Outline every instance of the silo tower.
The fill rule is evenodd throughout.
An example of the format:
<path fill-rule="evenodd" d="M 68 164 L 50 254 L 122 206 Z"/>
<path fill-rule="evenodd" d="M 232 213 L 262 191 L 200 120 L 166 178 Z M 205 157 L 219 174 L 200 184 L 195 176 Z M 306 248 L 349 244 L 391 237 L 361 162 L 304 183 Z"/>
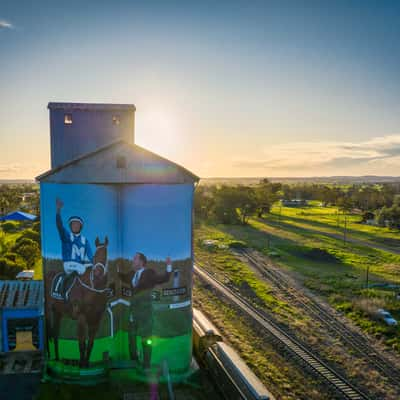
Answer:
<path fill-rule="evenodd" d="M 47 358 L 46 374 L 48 378 L 69 381 L 93 380 L 104 379 L 111 368 L 133 368 L 139 373 L 164 366 L 178 379 L 188 371 L 191 361 L 193 236 L 192 215 L 194 187 L 199 178 L 184 168 L 133 143 L 135 106 L 122 104 L 50 103 L 51 170 L 39 176 L 41 199 L 42 254 L 44 267 Z"/>

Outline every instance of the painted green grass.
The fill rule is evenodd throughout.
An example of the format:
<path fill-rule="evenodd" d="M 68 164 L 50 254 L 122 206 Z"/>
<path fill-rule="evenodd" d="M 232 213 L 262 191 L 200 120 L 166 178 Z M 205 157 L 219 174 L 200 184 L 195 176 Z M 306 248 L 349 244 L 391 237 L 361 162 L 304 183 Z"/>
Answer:
<path fill-rule="evenodd" d="M 152 355 L 151 359 L 153 365 L 159 365 L 165 360 L 169 364 L 171 372 L 184 370 L 188 369 L 187 360 L 191 358 L 187 355 L 191 353 L 191 334 L 165 338 L 154 336 L 151 338 L 152 342 Z M 112 361 L 114 359 L 121 362 L 130 360 L 129 350 L 128 333 L 125 331 L 119 330 L 114 337 L 104 337 L 95 339 L 90 361 L 94 363 L 103 361 L 106 352 Z M 80 358 L 78 341 L 70 339 L 59 339 L 59 353 L 60 359 L 77 360 Z M 74 370 L 79 375 L 79 367 L 67 365 L 61 362 L 53 361 L 55 357 L 54 344 L 51 339 L 49 344 L 50 356 L 50 362 L 53 368 L 61 373 L 68 373 L 73 374 Z M 141 352 L 141 341 L 139 336 L 137 342 L 139 352 Z"/>

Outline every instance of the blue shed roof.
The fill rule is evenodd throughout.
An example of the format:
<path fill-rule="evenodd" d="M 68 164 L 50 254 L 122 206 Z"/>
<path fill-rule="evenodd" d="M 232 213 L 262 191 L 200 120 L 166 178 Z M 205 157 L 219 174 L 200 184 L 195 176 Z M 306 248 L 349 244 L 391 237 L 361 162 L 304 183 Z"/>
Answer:
<path fill-rule="evenodd" d="M 183 167 L 135 144 L 130 144 L 123 140 L 119 140 L 106 146 L 67 162 L 35 178 L 41 182 L 64 183 L 143 183 L 165 184 L 192 183 L 199 181 L 198 177 Z"/>
<path fill-rule="evenodd" d="M 38 216 L 28 213 L 27 213 L 20 211 L 14 211 L 2 217 L 0 217 L 0 221 L 12 220 L 17 221 L 22 221 L 27 220 L 34 221 L 37 217 Z"/>

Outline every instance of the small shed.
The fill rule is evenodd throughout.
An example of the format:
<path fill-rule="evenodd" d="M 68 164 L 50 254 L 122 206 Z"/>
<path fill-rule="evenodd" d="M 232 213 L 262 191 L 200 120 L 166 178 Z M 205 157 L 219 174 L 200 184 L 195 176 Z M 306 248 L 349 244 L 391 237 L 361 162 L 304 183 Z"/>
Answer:
<path fill-rule="evenodd" d="M 7 280 L 5 281 L 0 281 L 0 340 L 1 352 L 7 352 L 14 349 L 16 345 L 16 337 L 18 331 L 32 331 L 32 345 L 38 349 L 43 351 L 43 301 L 44 297 L 43 290 L 43 282 L 38 280 L 36 281 L 21 281 Z"/>

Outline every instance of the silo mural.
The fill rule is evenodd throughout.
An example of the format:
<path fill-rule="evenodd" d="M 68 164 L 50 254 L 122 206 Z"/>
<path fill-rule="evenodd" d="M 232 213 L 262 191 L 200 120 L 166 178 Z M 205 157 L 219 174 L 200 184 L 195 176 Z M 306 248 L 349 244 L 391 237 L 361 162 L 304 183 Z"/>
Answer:
<path fill-rule="evenodd" d="M 192 296 L 192 210 L 195 176 L 173 163 L 130 143 L 118 141 L 106 145 L 98 151 L 78 157 L 71 163 L 62 164 L 39 177 L 41 188 L 42 255 L 44 263 L 47 349 L 47 377 L 64 380 L 81 380 L 105 378 L 111 368 L 135 368 L 139 373 L 167 365 L 170 373 L 178 377 L 188 371 L 191 362 Z"/>

